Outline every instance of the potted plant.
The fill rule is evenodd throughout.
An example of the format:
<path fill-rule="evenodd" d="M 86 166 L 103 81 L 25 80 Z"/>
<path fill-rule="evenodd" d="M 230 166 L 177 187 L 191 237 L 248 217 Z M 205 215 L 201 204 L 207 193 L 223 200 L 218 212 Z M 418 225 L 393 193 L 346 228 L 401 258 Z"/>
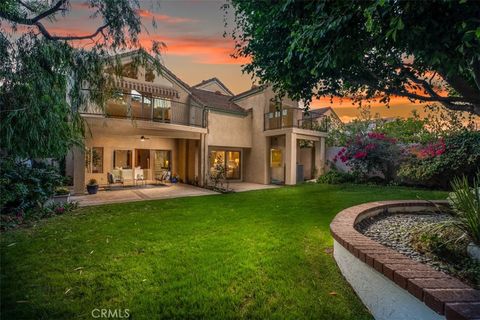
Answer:
<path fill-rule="evenodd" d="M 171 182 L 173 183 L 177 183 L 178 182 L 180 178 L 178 174 L 174 173 L 171 178 Z"/>
<path fill-rule="evenodd" d="M 70 190 L 66 187 L 58 187 L 57 189 L 56 187 L 55 193 L 53 197 L 53 202 L 57 204 L 62 204 L 67 203 L 69 202 L 70 194 Z"/>
<path fill-rule="evenodd" d="M 90 179 L 89 182 L 86 187 L 89 194 L 96 194 L 98 191 L 98 184 L 96 180 L 97 179 Z"/>

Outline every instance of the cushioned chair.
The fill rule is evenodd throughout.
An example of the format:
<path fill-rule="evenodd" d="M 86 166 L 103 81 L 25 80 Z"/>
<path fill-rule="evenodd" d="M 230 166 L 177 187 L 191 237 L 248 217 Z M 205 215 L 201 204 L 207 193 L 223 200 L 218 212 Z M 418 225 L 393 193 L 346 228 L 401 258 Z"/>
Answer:
<path fill-rule="evenodd" d="M 113 179 L 114 183 L 122 182 L 121 175 L 121 169 L 113 169 L 111 172 Z"/>
<path fill-rule="evenodd" d="M 134 175 L 135 175 L 134 177 L 135 181 L 135 185 L 140 182 L 141 184 L 145 185 L 146 183 L 144 175 L 144 170 L 140 168 L 135 168 Z"/>
<path fill-rule="evenodd" d="M 122 184 L 121 180 L 116 180 L 114 176 L 114 175 L 110 172 L 107 173 L 107 176 L 108 186 L 110 190 L 112 186 L 116 184 Z"/>
<path fill-rule="evenodd" d="M 121 172 L 121 180 L 124 185 L 125 185 L 126 182 L 131 181 L 133 185 L 134 180 L 133 171 L 132 169 L 122 169 Z"/>
<path fill-rule="evenodd" d="M 155 179 L 158 183 L 158 185 L 166 185 L 165 182 L 168 182 L 170 179 L 171 174 L 170 171 L 166 170 L 163 170 L 157 174 L 156 175 Z"/>

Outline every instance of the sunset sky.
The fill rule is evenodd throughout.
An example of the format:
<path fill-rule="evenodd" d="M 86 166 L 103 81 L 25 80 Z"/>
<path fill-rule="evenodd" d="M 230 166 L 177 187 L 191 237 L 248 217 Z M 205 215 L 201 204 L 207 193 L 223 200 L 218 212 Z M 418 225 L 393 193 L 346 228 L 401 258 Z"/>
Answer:
<path fill-rule="evenodd" d="M 163 41 L 167 46 L 163 56 L 163 61 L 167 67 L 188 84 L 193 85 L 205 79 L 217 77 L 223 82 L 236 94 L 251 88 L 252 82 L 250 76 L 241 72 L 241 65 L 246 62 L 237 60 L 230 57 L 234 47 L 233 40 L 223 37 L 224 30 L 230 31 L 233 26 L 233 15 L 226 16 L 230 26 L 225 29 L 224 24 L 224 13 L 220 6 L 226 1 L 200 0 L 155 1 L 146 0 L 141 1 L 142 9 L 140 13 L 146 30 L 141 34 L 141 41 L 148 48 L 152 40 Z M 90 12 L 82 0 L 73 0 L 70 13 L 65 17 L 60 17 L 56 23 L 50 25 L 51 32 L 61 34 L 76 34 L 93 31 L 99 26 L 98 22 L 89 19 Z M 383 117 L 406 116 L 410 115 L 413 109 L 424 110 L 420 105 L 413 105 L 406 99 L 395 99 L 389 109 L 377 103 L 372 105 L 372 113 L 378 113 Z M 345 121 L 349 121 L 358 115 L 357 106 L 353 106 L 350 101 L 345 100 L 341 102 L 337 100 L 331 105 L 328 98 L 313 102 L 313 107 L 332 106 L 339 116 Z M 156 19 L 157 29 L 152 26 L 152 18 Z"/>

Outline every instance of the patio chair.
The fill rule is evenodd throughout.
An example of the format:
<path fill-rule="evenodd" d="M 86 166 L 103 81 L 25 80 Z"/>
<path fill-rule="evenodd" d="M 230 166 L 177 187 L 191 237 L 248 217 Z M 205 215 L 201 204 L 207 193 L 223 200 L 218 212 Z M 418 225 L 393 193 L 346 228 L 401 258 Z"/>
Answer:
<path fill-rule="evenodd" d="M 125 187 L 125 183 L 128 181 L 131 181 L 133 185 L 134 181 L 133 170 L 131 169 L 122 169 L 121 174 L 122 174 L 121 178 L 124 185 Z"/>
<path fill-rule="evenodd" d="M 108 187 L 110 191 L 114 185 L 119 184 L 123 184 L 121 180 L 117 177 L 115 177 L 113 173 L 109 172 L 107 174 Z"/>
<path fill-rule="evenodd" d="M 121 169 L 113 169 L 112 168 L 111 173 L 113 177 L 113 180 L 115 183 L 120 182 L 122 181 L 121 176 Z"/>
<path fill-rule="evenodd" d="M 157 185 L 161 185 L 166 186 L 165 182 L 168 182 L 170 179 L 171 175 L 170 171 L 166 170 L 164 170 L 157 174 L 156 175 L 155 180 L 157 181 Z"/>
<path fill-rule="evenodd" d="M 143 169 L 139 168 L 135 168 L 135 176 L 134 181 L 135 179 L 135 186 L 139 182 L 144 185 L 146 184 L 146 181 L 144 177 L 144 173 Z"/>

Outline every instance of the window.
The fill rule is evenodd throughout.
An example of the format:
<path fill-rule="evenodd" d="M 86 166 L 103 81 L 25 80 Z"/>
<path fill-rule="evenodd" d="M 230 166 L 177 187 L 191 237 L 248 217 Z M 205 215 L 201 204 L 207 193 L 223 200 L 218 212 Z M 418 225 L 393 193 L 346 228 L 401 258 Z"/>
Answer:
<path fill-rule="evenodd" d="M 153 82 L 155 79 L 155 74 L 153 69 L 151 68 L 146 68 L 145 79 L 146 82 Z"/>
<path fill-rule="evenodd" d="M 214 170 L 218 170 L 219 166 L 225 166 L 225 151 L 211 151 L 210 154 L 210 172 L 212 173 L 216 171 Z"/>
<path fill-rule="evenodd" d="M 226 179 L 232 179 L 237 180 L 241 179 L 241 151 L 236 151 L 216 150 L 210 152 L 210 172 L 212 173 L 219 169 L 223 167 L 225 171 L 225 175 Z"/>
<path fill-rule="evenodd" d="M 137 149 L 135 150 L 136 158 L 135 165 L 136 167 L 140 167 L 142 169 L 150 169 L 150 150 L 148 149 Z"/>
<path fill-rule="evenodd" d="M 154 120 L 165 121 L 170 121 L 171 117 L 170 112 L 171 114 L 171 101 L 169 100 L 158 98 L 154 98 L 153 103 L 154 110 L 153 112 L 154 116 Z"/>
<path fill-rule="evenodd" d="M 130 150 L 114 150 L 113 158 L 114 168 L 115 169 L 132 169 L 132 151 Z"/>
<path fill-rule="evenodd" d="M 103 153 L 103 147 L 93 147 L 91 148 L 87 148 L 85 153 L 86 159 L 86 168 L 88 173 L 103 173 L 103 162 L 104 158 Z"/>
<path fill-rule="evenodd" d="M 122 66 L 122 76 L 129 78 L 136 79 L 138 79 L 137 72 L 138 74 L 138 66 L 132 62 L 128 63 L 126 63 L 126 64 Z"/>
<path fill-rule="evenodd" d="M 238 151 L 227 151 L 226 154 L 227 154 L 226 159 L 226 175 L 227 179 L 240 179 L 241 177 L 240 164 L 240 152 Z"/>
<path fill-rule="evenodd" d="M 92 173 L 103 173 L 103 158 L 104 160 L 103 153 L 103 147 L 93 147 L 92 150 Z"/>
<path fill-rule="evenodd" d="M 154 167 L 155 171 L 170 170 L 171 164 L 170 159 L 171 155 L 171 151 L 167 150 L 155 150 L 154 155 Z"/>

